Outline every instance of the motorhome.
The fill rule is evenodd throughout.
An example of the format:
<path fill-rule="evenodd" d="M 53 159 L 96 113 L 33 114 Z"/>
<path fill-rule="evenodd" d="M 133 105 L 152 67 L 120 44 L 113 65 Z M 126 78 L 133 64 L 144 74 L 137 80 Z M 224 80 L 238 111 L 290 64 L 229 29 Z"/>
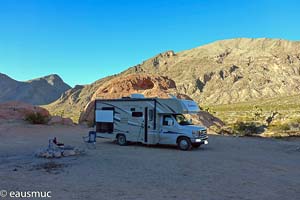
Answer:
<path fill-rule="evenodd" d="M 189 100 L 184 100 L 173 97 L 164 99 L 162 98 L 146 98 L 140 94 L 132 94 L 131 96 L 119 99 L 99 99 L 95 101 L 95 117 L 94 124 L 96 137 L 109 138 L 117 141 L 118 145 L 125 145 L 129 142 L 139 142 L 144 144 L 153 145 L 157 144 L 176 145 L 182 150 L 188 150 L 199 147 L 203 144 L 208 144 L 207 130 L 205 127 L 193 125 L 184 115 L 198 113 L 200 110 L 196 102 Z"/>

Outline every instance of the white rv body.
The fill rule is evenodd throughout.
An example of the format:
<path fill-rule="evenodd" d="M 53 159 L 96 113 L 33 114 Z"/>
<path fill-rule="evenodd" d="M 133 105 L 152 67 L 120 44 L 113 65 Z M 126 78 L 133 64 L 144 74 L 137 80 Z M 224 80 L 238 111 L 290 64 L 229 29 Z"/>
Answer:
<path fill-rule="evenodd" d="M 174 98 L 165 99 L 157 98 L 144 98 L 140 95 L 131 96 L 134 98 L 110 99 L 99 99 L 95 101 L 95 119 L 96 135 L 97 137 L 108 138 L 115 140 L 120 135 L 125 136 L 127 142 L 140 142 L 144 144 L 167 144 L 174 145 L 178 144 L 179 138 L 185 137 L 194 146 L 199 146 L 202 144 L 207 144 L 207 138 L 206 128 L 204 127 L 193 125 L 188 125 L 188 121 L 185 120 L 182 114 L 188 114 L 200 112 L 198 105 L 193 101 Z"/>

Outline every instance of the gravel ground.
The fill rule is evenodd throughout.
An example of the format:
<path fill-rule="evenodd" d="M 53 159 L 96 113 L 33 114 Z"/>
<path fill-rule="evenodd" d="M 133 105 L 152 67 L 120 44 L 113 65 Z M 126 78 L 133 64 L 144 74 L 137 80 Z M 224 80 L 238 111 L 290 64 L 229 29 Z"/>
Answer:
<path fill-rule="evenodd" d="M 287 140 L 277 139 L 241 137 L 209 136 L 209 144 L 198 149 L 186 152 L 180 151 L 173 147 L 160 146 L 150 147 L 137 144 L 121 147 L 108 140 L 98 139 L 95 149 L 89 148 L 83 143 L 82 136 L 88 133 L 88 129 L 81 127 L 47 126 L 15 125 L 1 125 L 0 126 L 0 190 L 15 191 L 51 191 L 52 199 L 147 199 L 183 199 L 196 200 L 245 199 L 267 199 L 278 200 L 286 199 L 293 200 L 300 199 L 300 138 L 291 138 Z M 55 136 L 66 144 L 85 149 L 85 154 L 79 156 L 48 160 L 34 157 L 34 152 L 40 148 L 47 146 L 48 139 Z"/>

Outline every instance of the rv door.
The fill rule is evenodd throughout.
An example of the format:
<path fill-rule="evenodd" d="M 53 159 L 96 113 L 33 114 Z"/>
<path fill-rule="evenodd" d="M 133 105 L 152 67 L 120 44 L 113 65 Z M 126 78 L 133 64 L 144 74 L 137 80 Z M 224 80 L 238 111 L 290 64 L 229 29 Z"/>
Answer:
<path fill-rule="evenodd" d="M 144 112 L 144 142 L 147 143 L 148 141 L 148 107 L 145 107 Z"/>
<path fill-rule="evenodd" d="M 176 143 L 176 139 L 178 135 L 177 130 L 177 128 L 175 124 L 175 119 L 171 116 L 173 115 L 163 115 L 161 120 L 162 124 L 162 128 L 160 132 L 160 139 L 159 143 L 162 144 L 174 144 Z"/>

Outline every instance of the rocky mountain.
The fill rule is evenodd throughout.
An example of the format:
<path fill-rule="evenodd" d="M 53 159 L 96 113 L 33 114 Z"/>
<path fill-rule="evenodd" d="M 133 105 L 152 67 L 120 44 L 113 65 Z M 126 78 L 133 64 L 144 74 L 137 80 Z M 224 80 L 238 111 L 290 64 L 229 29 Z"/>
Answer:
<path fill-rule="evenodd" d="M 276 97 L 292 95 L 300 93 L 300 42 L 294 42 L 285 40 L 273 39 L 252 39 L 242 38 L 219 41 L 192 49 L 176 53 L 172 51 L 161 53 L 123 72 L 122 75 L 137 73 L 146 73 L 157 74 L 167 76 L 175 81 L 179 92 L 190 96 L 201 104 L 223 104 Z"/>
<path fill-rule="evenodd" d="M 80 113 L 85 110 L 86 105 L 95 98 L 101 98 L 118 97 L 134 92 L 143 93 L 147 96 L 163 96 L 164 92 L 185 95 L 184 98 L 190 97 L 195 100 L 201 105 L 211 105 L 224 104 L 238 102 L 244 102 L 275 97 L 287 96 L 295 94 L 300 94 L 300 42 L 272 39 L 251 39 L 244 38 L 219 41 L 196 48 L 176 53 L 173 51 L 167 51 L 145 61 L 119 74 L 101 79 L 89 85 L 83 86 L 78 86 L 68 91 L 59 99 L 55 102 L 47 106 L 50 111 L 56 113 L 68 113 L 66 117 L 71 117 L 77 121 Z"/>
<path fill-rule="evenodd" d="M 63 81 L 59 76 L 55 74 L 35 79 L 31 80 L 25 82 L 17 81 L 11 78 L 4 74 L 0 73 L 0 102 L 13 101 L 19 101 L 35 105 L 41 105 L 48 104 L 54 101 L 60 97 L 63 93 L 71 88 L 70 86 L 63 82 Z"/>

